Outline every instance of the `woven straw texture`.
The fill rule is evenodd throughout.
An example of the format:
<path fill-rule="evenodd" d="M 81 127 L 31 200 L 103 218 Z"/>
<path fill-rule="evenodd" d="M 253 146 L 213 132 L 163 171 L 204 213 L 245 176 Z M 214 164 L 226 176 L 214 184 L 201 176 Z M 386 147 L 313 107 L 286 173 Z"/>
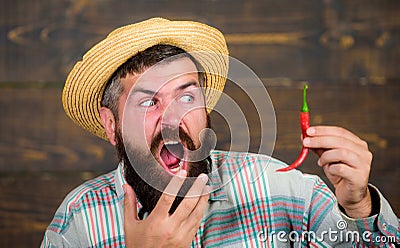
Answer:
<path fill-rule="evenodd" d="M 107 139 L 99 114 L 101 99 L 107 82 L 117 68 L 137 53 L 157 44 L 165 44 L 177 46 L 192 54 L 202 65 L 206 73 L 205 91 L 208 111 L 210 112 L 217 102 L 224 87 L 228 70 L 228 51 L 224 37 L 221 32 L 214 28 L 204 24 L 188 21 L 171 21 L 161 18 L 153 18 L 151 19 L 119 28 L 110 33 L 106 38 L 94 46 L 84 55 L 82 60 L 76 63 L 67 78 L 62 95 L 63 106 L 67 115 L 76 123 L 85 129 L 103 139 Z"/>

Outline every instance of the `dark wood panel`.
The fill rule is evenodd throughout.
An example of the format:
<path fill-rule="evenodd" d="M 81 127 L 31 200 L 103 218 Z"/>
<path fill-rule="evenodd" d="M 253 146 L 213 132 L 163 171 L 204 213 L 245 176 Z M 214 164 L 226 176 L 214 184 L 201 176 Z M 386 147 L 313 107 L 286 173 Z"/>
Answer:
<path fill-rule="evenodd" d="M 105 141 L 93 137 L 71 121 L 65 114 L 61 105 L 61 89 L 28 89 L 1 89 L 0 92 L 1 97 L 0 102 L 1 111 L 4 117 L 0 122 L 1 127 L 0 134 L 1 138 L 0 145 L 0 170 L 22 171 L 65 170 L 106 170 L 114 160 L 114 153 L 111 146 L 107 146 Z M 104 167 L 104 164 L 108 164 L 108 166 Z"/>
<path fill-rule="evenodd" d="M 397 0 L 365 1 L 361 0 L 347 1 L 303 1 L 241 0 L 233 1 L 229 0 L 164 1 L 71 1 L 67 0 L 53 1 L 48 0 L 28 1 L 3 0 L 1 4 L 0 13 L 0 63 L 0 82 L 51 81 L 56 82 L 64 80 L 67 74 L 77 60 L 81 58 L 83 53 L 117 27 L 156 16 L 177 20 L 196 20 L 215 26 L 225 33 L 231 55 L 251 66 L 259 75 L 269 77 L 285 77 L 297 80 L 306 79 L 320 80 L 327 83 L 336 80 L 360 79 L 365 78 L 380 83 L 400 76 L 397 66 L 399 62 L 400 21 L 398 13 L 400 7 Z"/>

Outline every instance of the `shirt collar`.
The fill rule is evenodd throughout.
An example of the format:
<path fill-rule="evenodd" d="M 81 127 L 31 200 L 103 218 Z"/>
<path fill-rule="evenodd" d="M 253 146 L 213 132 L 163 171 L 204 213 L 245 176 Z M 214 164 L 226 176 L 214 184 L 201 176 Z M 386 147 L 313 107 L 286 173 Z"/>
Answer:
<path fill-rule="evenodd" d="M 228 198 L 223 186 L 224 186 L 222 182 L 221 177 L 218 170 L 217 166 L 213 166 L 216 164 L 214 160 L 213 162 L 212 171 L 209 175 L 209 185 L 211 186 L 212 190 L 212 192 L 210 194 L 209 201 L 221 201 L 228 200 Z"/>
<path fill-rule="evenodd" d="M 124 191 L 122 187 L 122 185 L 127 183 L 124 176 L 123 162 L 120 162 L 118 166 L 117 170 L 115 170 L 115 186 L 117 195 L 119 199 L 123 199 L 124 195 Z"/>

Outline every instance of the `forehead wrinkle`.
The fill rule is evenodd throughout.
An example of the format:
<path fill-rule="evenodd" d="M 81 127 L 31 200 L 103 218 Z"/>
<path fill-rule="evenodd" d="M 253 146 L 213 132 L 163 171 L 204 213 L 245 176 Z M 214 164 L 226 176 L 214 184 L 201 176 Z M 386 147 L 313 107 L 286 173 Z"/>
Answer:
<path fill-rule="evenodd" d="M 139 86 L 134 86 L 134 87 L 131 92 L 130 95 L 133 95 L 137 93 L 143 93 L 147 95 L 156 96 L 162 95 L 161 90 L 161 88 L 165 87 L 167 85 L 163 85 L 158 91 L 153 90 L 144 88 Z M 181 91 L 194 86 L 195 87 L 200 87 L 199 83 L 195 80 L 188 80 L 188 82 L 181 85 L 176 86 L 172 91 L 172 92 Z"/>
<path fill-rule="evenodd" d="M 133 86 L 135 87 L 132 90 L 131 95 L 138 93 L 143 93 L 149 95 L 155 96 L 156 95 L 160 93 L 149 89 L 146 89 L 141 87 L 137 87 Z"/>

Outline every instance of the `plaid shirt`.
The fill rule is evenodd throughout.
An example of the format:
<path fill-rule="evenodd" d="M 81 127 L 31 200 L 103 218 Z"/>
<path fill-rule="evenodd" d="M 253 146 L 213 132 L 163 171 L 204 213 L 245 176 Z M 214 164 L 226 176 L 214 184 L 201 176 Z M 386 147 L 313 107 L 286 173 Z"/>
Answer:
<path fill-rule="evenodd" d="M 316 176 L 303 174 L 296 170 L 284 173 L 275 173 L 276 169 L 287 165 L 268 156 L 247 153 L 212 151 L 213 171 L 209 176 L 211 185 L 218 189 L 210 194 L 209 203 L 199 229 L 192 242 L 192 247 L 370 247 L 374 245 L 381 247 L 395 247 L 394 243 L 399 242 L 399 221 L 387 202 L 379 192 L 370 184 L 370 189 L 376 196 L 374 200 L 380 207 L 379 214 L 363 219 L 351 219 L 340 211 L 335 197 L 325 184 Z M 116 170 L 84 183 L 69 194 L 58 209 L 53 220 L 47 229 L 41 247 L 125 247 L 123 221 L 123 205 L 124 193 L 122 187 L 125 182 L 121 163 Z"/>

